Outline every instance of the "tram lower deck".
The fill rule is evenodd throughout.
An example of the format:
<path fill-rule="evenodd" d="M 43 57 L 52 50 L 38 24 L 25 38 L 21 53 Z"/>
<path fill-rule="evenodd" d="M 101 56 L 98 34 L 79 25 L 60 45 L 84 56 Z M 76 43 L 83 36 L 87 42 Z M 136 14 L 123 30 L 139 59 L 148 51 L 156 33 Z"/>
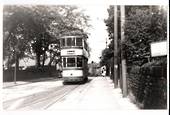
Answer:
<path fill-rule="evenodd" d="M 87 59 L 85 57 L 81 56 L 72 56 L 70 57 L 64 57 L 62 58 L 63 62 L 63 67 L 62 76 L 64 80 L 64 82 L 79 82 L 84 81 L 88 79 L 87 77 L 88 73 L 87 63 Z"/>

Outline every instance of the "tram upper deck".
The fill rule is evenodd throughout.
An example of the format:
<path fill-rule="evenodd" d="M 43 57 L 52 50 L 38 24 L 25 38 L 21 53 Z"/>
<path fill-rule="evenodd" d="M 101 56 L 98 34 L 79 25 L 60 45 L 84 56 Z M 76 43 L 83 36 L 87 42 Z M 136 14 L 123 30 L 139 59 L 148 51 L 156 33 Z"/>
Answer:
<path fill-rule="evenodd" d="M 83 36 L 64 36 L 60 38 L 60 41 L 61 49 L 66 48 L 85 48 L 87 51 L 87 45 L 86 40 L 87 38 Z"/>
<path fill-rule="evenodd" d="M 88 51 L 88 47 L 86 41 L 87 38 L 83 36 L 63 36 L 63 38 L 62 36 L 60 40 L 61 52 L 61 56 L 81 55 L 86 57 L 87 58 L 89 57 L 88 53 L 87 49 Z"/>

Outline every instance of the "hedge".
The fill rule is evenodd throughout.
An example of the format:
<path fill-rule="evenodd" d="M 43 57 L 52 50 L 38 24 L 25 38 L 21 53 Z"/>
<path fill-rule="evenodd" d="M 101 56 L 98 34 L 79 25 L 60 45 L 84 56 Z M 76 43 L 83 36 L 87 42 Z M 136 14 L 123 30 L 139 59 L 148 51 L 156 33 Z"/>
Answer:
<path fill-rule="evenodd" d="M 49 67 L 46 66 L 42 68 L 30 67 L 25 70 L 18 70 L 17 73 L 17 81 L 22 80 L 28 80 L 40 78 L 56 77 L 61 77 L 60 75 L 60 71 L 57 71 L 53 66 L 49 68 Z M 10 68 L 12 69 L 4 70 L 3 71 L 3 82 L 15 81 L 14 80 L 14 68 Z"/>
<path fill-rule="evenodd" d="M 140 107 L 144 109 L 166 109 L 167 107 L 167 64 L 166 60 L 156 60 L 145 64 L 142 66 L 133 66 L 130 71 L 129 73 L 128 80 L 128 89 L 132 92 L 136 99 L 136 102 L 140 105 L 144 105 Z"/>

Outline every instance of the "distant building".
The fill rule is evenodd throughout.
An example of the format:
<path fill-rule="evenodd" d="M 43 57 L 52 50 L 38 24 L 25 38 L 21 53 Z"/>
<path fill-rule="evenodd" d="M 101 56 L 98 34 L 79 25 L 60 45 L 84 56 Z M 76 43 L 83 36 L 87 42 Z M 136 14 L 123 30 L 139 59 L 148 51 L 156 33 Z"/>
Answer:
<path fill-rule="evenodd" d="M 97 76 L 101 75 L 101 68 L 99 64 L 94 62 L 93 62 L 89 64 L 88 65 L 89 71 L 89 75 L 92 76 Z"/>

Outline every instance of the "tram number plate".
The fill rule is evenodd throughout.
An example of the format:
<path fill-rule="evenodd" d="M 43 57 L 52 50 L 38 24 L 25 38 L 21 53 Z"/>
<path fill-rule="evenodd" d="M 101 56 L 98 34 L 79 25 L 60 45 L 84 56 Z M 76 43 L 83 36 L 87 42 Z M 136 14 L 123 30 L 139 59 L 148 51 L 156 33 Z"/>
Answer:
<path fill-rule="evenodd" d="M 73 50 L 69 50 L 71 51 L 67 51 L 67 54 L 75 54 L 75 51 Z"/>

